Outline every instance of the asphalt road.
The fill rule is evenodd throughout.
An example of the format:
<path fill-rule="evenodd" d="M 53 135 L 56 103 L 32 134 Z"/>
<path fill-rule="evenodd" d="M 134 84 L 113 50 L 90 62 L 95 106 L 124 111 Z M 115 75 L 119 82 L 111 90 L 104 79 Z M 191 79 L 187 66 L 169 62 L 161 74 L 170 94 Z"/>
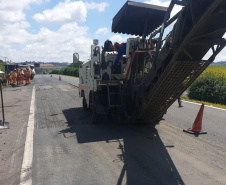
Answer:
<path fill-rule="evenodd" d="M 58 80 L 59 80 L 59 76 L 61 76 L 61 81 L 65 83 L 67 83 L 71 85 L 73 85 L 77 87 L 78 87 L 79 82 L 79 78 L 72 77 L 59 75 L 52 75 L 52 78 Z M 51 75 L 46 75 L 48 77 Z"/>
<path fill-rule="evenodd" d="M 204 108 L 204 112 L 203 116 L 202 125 L 203 130 L 208 132 L 208 134 L 203 135 L 199 135 L 199 137 L 208 141 L 216 144 L 225 148 L 226 148 L 226 109 L 222 109 L 214 107 L 209 106 L 205 106 Z M 167 113 L 164 117 L 165 121 L 163 121 L 163 122 L 172 126 L 175 126 L 176 128 L 181 130 L 191 128 L 198 113 L 200 109 L 201 105 L 201 104 L 184 101 L 182 99 L 182 103 L 183 107 L 181 108 L 178 107 L 178 103 L 177 101 L 168 109 Z M 63 82 L 68 83 L 75 86 L 76 87 L 78 87 L 79 82 L 79 78 L 73 78 L 65 76 L 61 76 Z M 53 75 L 53 78 L 59 79 L 59 75 Z"/>
<path fill-rule="evenodd" d="M 203 135 L 199 135 L 199 137 L 203 139 L 218 145 L 222 147 L 226 148 L 226 109 L 222 109 L 214 107 L 208 106 L 204 106 L 204 110 L 202 122 L 202 129 L 208 133 L 208 134 Z M 182 130 L 185 129 L 191 128 L 200 109 L 201 105 L 199 104 L 190 102 L 182 101 L 183 108 L 178 108 L 178 103 L 176 102 L 168 109 L 167 113 L 164 117 L 165 121 L 164 120 L 165 123 L 176 127 L 177 128 Z"/>
<path fill-rule="evenodd" d="M 114 121 L 96 125 L 92 123 L 89 113 L 82 110 L 81 105 L 81 99 L 78 95 L 78 79 L 62 76 L 59 82 L 58 75 L 51 77 L 47 75 L 37 75 L 30 86 L 4 89 L 6 112 L 6 117 L 11 125 L 10 130 L 0 130 L 0 140 L 6 144 L 0 143 L 0 184 L 34 184 L 60 185 L 65 184 L 119 185 L 124 184 L 130 185 L 151 184 L 226 184 L 226 158 L 225 137 L 223 133 L 226 127 L 224 114 L 222 110 L 214 110 L 204 107 L 203 129 L 207 130 L 208 134 L 196 137 L 182 132 L 182 129 L 191 127 L 199 109 L 199 105 L 194 105 L 183 102 L 183 108 L 178 108 L 176 103 L 170 108 L 162 121 L 154 128 L 150 125 L 119 124 Z M 35 87 L 34 122 L 32 150 L 28 152 L 24 147 L 29 141 L 25 140 L 31 126 L 26 124 L 31 121 L 31 100 L 33 87 Z M 22 168 L 25 153 L 32 156 L 31 166 L 27 168 Z M 210 115 L 216 111 L 216 119 Z M 211 119 L 209 122 L 206 112 Z"/>

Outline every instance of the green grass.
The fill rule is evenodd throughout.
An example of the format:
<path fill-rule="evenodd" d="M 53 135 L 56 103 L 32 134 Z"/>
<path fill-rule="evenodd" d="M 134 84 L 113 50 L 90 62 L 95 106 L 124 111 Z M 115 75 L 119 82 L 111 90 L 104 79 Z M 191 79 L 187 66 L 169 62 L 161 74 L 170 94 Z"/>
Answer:
<path fill-rule="evenodd" d="M 191 101 L 189 102 L 203 103 L 206 105 L 211 105 L 215 107 L 218 107 L 226 109 L 226 105 L 216 104 L 202 101 L 195 100 L 182 97 L 181 98 L 182 100 Z"/>

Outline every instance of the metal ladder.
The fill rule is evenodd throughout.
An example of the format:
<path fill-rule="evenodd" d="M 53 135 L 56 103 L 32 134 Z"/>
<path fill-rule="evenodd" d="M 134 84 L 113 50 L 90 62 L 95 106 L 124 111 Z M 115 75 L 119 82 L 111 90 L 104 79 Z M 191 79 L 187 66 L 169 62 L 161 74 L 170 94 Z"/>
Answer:
<path fill-rule="evenodd" d="M 121 85 L 117 83 L 108 83 L 107 85 L 108 101 L 108 108 L 115 107 L 121 107 L 122 105 L 121 87 Z M 115 104 L 112 103 L 115 102 Z"/>

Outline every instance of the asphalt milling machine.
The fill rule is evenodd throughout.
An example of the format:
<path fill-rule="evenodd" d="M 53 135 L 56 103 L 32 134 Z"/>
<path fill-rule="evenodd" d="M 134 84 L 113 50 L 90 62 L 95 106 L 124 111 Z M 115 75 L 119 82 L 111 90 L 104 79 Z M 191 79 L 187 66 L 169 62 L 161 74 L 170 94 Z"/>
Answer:
<path fill-rule="evenodd" d="M 112 32 L 128 34 L 138 36 L 127 39 L 127 42 L 122 44 L 116 43 L 113 45 L 110 41 L 106 41 L 102 49 L 98 44 L 98 40 L 94 40 L 94 44 L 91 47 L 91 59 L 80 66 L 79 71 L 79 93 L 83 100 L 83 109 L 92 111 L 93 122 L 100 122 L 103 116 L 116 117 L 129 120 L 141 120 L 150 122 L 154 122 L 160 120 L 169 108 L 204 70 L 212 63 L 217 55 L 226 46 L 226 41 L 223 37 L 226 30 L 226 0 L 172 0 L 168 8 L 142 3 L 127 1 L 115 16 L 112 23 Z M 170 15 L 175 5 L 182 6 L 182 10 L 170 18 Z M 163 34 L 171 27 L 173 29 L 167 34 Z M 206 60 L 203 59 L 208 56 Z"/>

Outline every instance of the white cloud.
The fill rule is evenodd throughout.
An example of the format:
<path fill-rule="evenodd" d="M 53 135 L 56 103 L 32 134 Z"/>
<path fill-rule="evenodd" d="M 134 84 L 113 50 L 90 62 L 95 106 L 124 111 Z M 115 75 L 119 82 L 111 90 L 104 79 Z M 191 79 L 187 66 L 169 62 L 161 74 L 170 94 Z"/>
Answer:
<path fill-rule="evenodd" d="M 35 4 L 40 4 L 45 1 L 49 1 L 47 0 L 21 0 L 23 1 L 19 0 L 1 0 L 0 2 L 0 6 L 2 10 L 13 11 L 20 11 L 25 9 L 29 9 L 30 8 L 30 4 L 34 3 Z"/>
<path fill-rule="evenodd" d="M 30 25 L 26 21 L 22 21 L 17 23 L 11 24 L 5 24 L 0 30 L 0 36 L 1 34 L 0 41 L 0 45 L 4 45 L 5 47 L 9 48 L 14 45 L 18 45 L 27 43 L 28 42 L 32 39 L 32 35 L 28 33 L 25 29 L 29 27 Z M 1 52 L 3 52 L 2 50 Z"/>
<path fill-rule="evenodd" d="M 223 49 L 216 57 L 214 62 L 226 61 L 226 49 Z"/>
<path fill-rule="evenodd" d="M 145 1 L 145 3 L 156 5 L 165 7 L 169 7 L 171 1 L 156 0 L 148 0 L 150 1 Z M 176 5 L 174 5 L 174 7 L 171 13 L 171 18 L 173 16 L 182 9 L 182 6 Z"/>
<path fill-rule="evenodd" d="M 63 25 L 60 29 L 55 32 L 48 29 L 49 28 L 42 27 L 39 32 L 31 37 L 32 43 L 26 44 L 24 48 L 20 51 L 12 49 L 8 50 L 8 58 L 12 59 L 17 62 L 21 61 L 20 58 L 33 61 L 56 62 L 72 62 L 72 54 L 75 52 L 79 52 L 81 60 L 86 60 L 90 54 L 90 47 L 92 43 L 91 39 L 87 38 L 88 27 L 81 27 L 74 23 L 69 23 Z M 12 58 L 16 56 L 16 59 Z"/>
<path fill-rule="evenodd" d="M 85 4 L 81 1 L 69 2 L 71 1 L 66 1 L 63 3 L 60 2 L 60 3 L 56 5 L 53 9 L 49 9 L 45 10 L 41 13 L 35 14 L 33 17 L 36 21 L 46 23 L 64 23 L 76 21 L 77 22 L 83 22 L 86 20 L 87 10 Z"/>
<path fill-rule="evenodd" d="M 96 31 L 96 35 L 106 35 L 110 33 L 110 29 L 105 27 L 101 28 Z"/>
<path fill-rule="evenodd" d="M 47 0 L 25 0 L 21 1 L 17 0 L 1 0 L 0 3 L 0 19 L 1 25 L 7 24 L 11 24 L 16 23 L 19 21 L 24 21 L 26 18 L 26 16 L 24 12 L 23 11 L 30 8 L 30 4 L 40 4 L 45 1 L 49 1 Z"/>
<path fill-rule="evenodd" d="M 164 2 L 161 0 L 148 0 L 150 1 L 145 1 L 145 3 L 156 5 L 161 6 L 168 7 L 171 1 L 164 1 Z"/>
<path fill-rule="evenodd" d="M 110 42 L 111 40 L 114 45 L 114 42 L 122 43 L 127 41 L 127 39 L 131 37 L 128 36 L 124 37 L 120 35 L 116 34 L 112 36 L 109 38 Z"/>
<path fill-rule="evenodd" d="M 2 48 L 11 48 L 13 44 L 14 45 L 20 44 L 24 44 L 29 41 L 32 37 L 32 35 L 27 32 L 26 29 L 30 27 L 30 25 L 26 20 L 26 15 L 24 12 L 25 9 L 29 9 L 30 8 L 30 4 L 39 4 L 48 0 L 25 0 L 21 1 L 9 0 L 1 0 L 0 3 L 0 20 L 1 24 L 0 35 L 0 45 L 2 45 Z M 1 53 L 3 52 L 2 50 Z"/>
<path fill-rule="evenodd" d="M 1 0 L 0 3 L 0 20 L 1 24 L 5 24 L 5 23 L 9 24 L 10 23 L 14 23 L 23 20 L 25 20 L 26 16 L 23 11 L 23 10 L 28 9 L 30 8 L 30 4 L 40 4 L 45 1 L 49 1 L 47 0 L 15 0 Z"/>
<path fill-rule="evenodd" d="M 4 0 L 0 0 L 0 21 L 2 26 L 0 30 L 0 55 L 5 56 L 15 62 L 19 62 L 28 60 L 35 61 L 44 61 L 46 62 L 51 61 L 60 62 L 65 61 L 72 62 L 72 52 L 79 52 L 81 60 L 86 60 L 90 54 L 90 47 L 92 43 L 92 40 L 88 38 L 88 34 L 87 32 L 89 28 L 85 26 L 79 26 L 76 22 L 86 22 L 87 10 L 94 9 L 102 13 L 108 5 L 107 3 L 85 3 L 81 1 L 74 1 L 66 0 L 63 2 L 59 3 L 53 8 L 34 15 L 35 19 L 40 22 L 53 23 L 62 23 L 61 27 L 57 31 L 53 31 L 44 26 L 35 34 L 30 33 L 27 28 L 33 29 L 26 19 L 26 15 L 24 10 L 29 9 L 31 4 L 39 4 L 50 0 L 26 0 L 20 1 Z"/>
<path fill-rule="evenodd" d="M 74 1 L 66 0 L 65 2 L 61 2 L 51 9 L 44 10 L 42 13 L 38 13 L 33 16 L 34 19 L 39 22 L 46 23 L 59 23 L 78 22 L 82 22 L 86 21 L 87 11 L 87 10 L 92 9 L 96 9 L 100 12 L 104 12 L 106 7 L 110 5 L 109 4 L 104 2 L 100 3 L 93 3 L 95 2 L 89 3 L 85 3 L 81 1 Z"/>
<path fill-rule="evenodd" d="M 2 25 L 6 24 L 15 23 L 22 20 L 25 20 L 25 14 L 23 12 L 19 11 L 10 11 L 2 10 L 1 8 L 0 13 L 0 18 L 1 24 L 4 24 Z"/>
<path fill-rule="evenodd" d="M 96 2 L 87 3 L 86 1 L 85 5 L 87 9 L 96 9 L 100 12 L 104 12 L 106 7 L 110 6 L 109 5 L 109 4 L 105 2 L 99 3 L 94 3 Z"/>

